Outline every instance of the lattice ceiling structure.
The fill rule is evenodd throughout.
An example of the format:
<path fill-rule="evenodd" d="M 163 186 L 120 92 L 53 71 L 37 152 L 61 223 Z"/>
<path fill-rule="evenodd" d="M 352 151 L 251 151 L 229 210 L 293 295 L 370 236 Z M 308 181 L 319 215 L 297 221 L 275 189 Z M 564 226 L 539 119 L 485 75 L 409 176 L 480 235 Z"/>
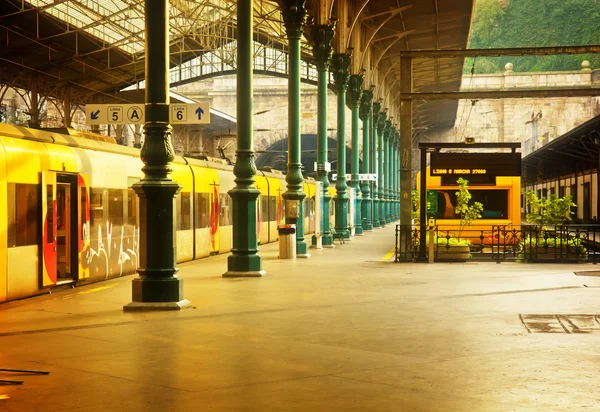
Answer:
<path fill-rule="evenodd" d="M 39 77 L 38 93 L 57 94 L 60 88 L 66 86 L 78 91 L 81 101 L 90 101 L 93 97 L 96 102 L 122 100 L 140 100 L 144 97 L 117 92 L 144 79 L 144 0 L 1 0 L 0 5 L 0 38 L 5 46 L 0 52 L 0 79 L 3 84 L 29 89 L 32 77 Z M 387 50 L 379 65 L 388 83 L 376 87 L 386 88 L 391 104 L 398 104 L 399 66 L 397 57 L 399 50 L 464 48 L 467 43 L 474 0 L 363 0 L 351 3 L 354 13 L 360 13 L 357 19 L 365 44 L 370 30 L 379 29 L 370 45 L 376 49 L 375 55 Z M 190 66 L 220 59 L 224 66 L 235 70 L 236 1 L 214 0 L 170 0 L 170 17 L 172 83 L 190 81 L 194 76 L 173 77 L 178 67 L 186 67 L 193 73 Z M 463 61 L 459 58 L 414 61 L 414 91 L 454 91 L 459 90 Z M 255 53 L 271 50 L 285 52 L 287 47 L 281 14 L 275 0 L 255 0 L 255 40 L 257 45 Z M 434 101 L 416 104 L 414 128 L 452 127 L 456 114 L 457 101 Z M 303 37 L 302 54 L 309 75 L 312 52 L 307 40 Z M 319 8 L 319 0 L 307 0 L 308 13 L 313 17 Z M 276 55 L 275 64 L 281 64 Z"/>

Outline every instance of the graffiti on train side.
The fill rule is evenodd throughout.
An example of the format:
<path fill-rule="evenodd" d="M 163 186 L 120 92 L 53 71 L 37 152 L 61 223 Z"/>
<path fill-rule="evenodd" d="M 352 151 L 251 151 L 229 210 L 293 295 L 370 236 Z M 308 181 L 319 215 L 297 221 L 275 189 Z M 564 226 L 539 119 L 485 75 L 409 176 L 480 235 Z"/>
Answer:
<path fill-rule="evenodd" d="M 90 235 L 91 232 L 89 222 L 85 222 L 83 230 L 84 246 L 82 253 L 82 265 L 84 270 L 89 269 L 90 273 L 90 277 L 103 277 L 106 279 L 110 277 L 120 276 L 133 273 L 137 270 L 139 263 L 139 227 L 131 225 L 125 225 L 115 226 L 110 222 L 106 223 L 105 231 L 106 235 L 103 232 L 103 225 L 97 225 L 97 235 L 94 239 Z"/>

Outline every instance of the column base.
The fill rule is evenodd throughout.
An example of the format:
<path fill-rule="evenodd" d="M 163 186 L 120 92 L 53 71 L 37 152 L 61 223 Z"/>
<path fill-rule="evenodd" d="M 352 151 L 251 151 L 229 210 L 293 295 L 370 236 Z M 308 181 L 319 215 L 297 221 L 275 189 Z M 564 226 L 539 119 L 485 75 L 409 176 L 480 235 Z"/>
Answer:
<path fill-rule="evenodd" d="M 363 229 L 364 228 L 356 226 L 358 227 L 355 228 L 355 235 L 360 236 L 364 235 L 363 234 Z"/>
<path fill-rule="evenodd" d="M 142 310 L 178 310 L 185 307 L 191 306 L 191 302 L 183 298 L 183 280 L 176 276 L 162 277 L 156 277 L 140 276 L 132 280 L 132 302 L 124 306 L 123 310 L 127 311 Z"/>
<path fill-rule="evenodd" d="M 177 302 L 131 302 L 123 307 L 123 310 L 130 312 L 136 311 L 173 310 L 180 310 L 184 308 L 190 307 L 193 305 L 189 300 L 185 299 Z"/>
<path fill-rule="evenodd" d="M 223 274 L 222 277 L 227 278 L 249 277 L 262 277 L 266 275 L 266 271 L 262 270 L 258 271 L 228 271 Z"/>
<path fill-rule="evenodd" d="M 371 223 L 363 223 L 362 227 L 364 232 L 368 231 L 372 231 L 373 229 L 373 227 Z"/>
<path fill-rule="evenodd" d="M 308 254 L 308 249 L 307 244 L 303 241 L 298 242 L 297 240 L 296 245 L 296 257 L 299 258 L 309 258 L 311 254 Z"/>
<path fill-rule="evenodd" d="M 333 243 L 333 238 L 331 234 L 327 235 L 323 235 L 322 238 L 322 244 L 323 248 L 333 248 L 335 247 Z"/>

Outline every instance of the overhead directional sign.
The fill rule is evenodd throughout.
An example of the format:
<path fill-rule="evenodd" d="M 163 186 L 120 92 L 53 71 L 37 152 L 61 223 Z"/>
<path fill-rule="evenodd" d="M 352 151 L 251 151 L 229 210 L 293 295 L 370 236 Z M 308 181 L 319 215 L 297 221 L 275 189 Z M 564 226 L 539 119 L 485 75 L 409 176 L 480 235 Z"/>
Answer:
<path fill-rule="evenodd" d="M 145 115 L 144 104 L 88 104 L 86 107 L 86 123 L 90 125 L 111 124 L 143 124 L 145 121 Z"/>
<path fill-rule="evenodd" d="M 196 103 L 192 104 L 170 104 L 170 124 L 210 124 L 210 116 L 209 105 L 205 103 Z"/>
<path fill-rule="evenodd" d="M 86 107 L 86 123 L 90 125 L 111 124 L 145 124 L 145 104 L 88 104 Z M 170 124 L 210 124 L 210 116 L 209 105 L 204 103 L 193 104 L 171 104 L 169 107 Z"/>
<path fill-rule="evenodd" d="M 369 173 L 365 174 L 359 174 L 359 181 L 376 181 L 377 179 L 377 174 Z M 331 178 L 332 182 L 337 180 L 337 174 L 333 173 L 332 173 Z M 346 180 L 349 181 L 351 180 L 351 174 L 346 174 Z"/>

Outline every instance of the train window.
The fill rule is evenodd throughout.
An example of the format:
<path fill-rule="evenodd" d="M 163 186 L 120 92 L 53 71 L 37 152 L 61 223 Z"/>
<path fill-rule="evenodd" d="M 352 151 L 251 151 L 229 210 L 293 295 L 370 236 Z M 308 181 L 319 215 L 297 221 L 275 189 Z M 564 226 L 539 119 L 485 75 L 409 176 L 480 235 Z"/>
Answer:
<path fill-rule="evenodd" d="M 35 245 L 38 241 L 39 226 L 38 209 L 38 201 L 39 197 L 38 190 L 38 186 L 33 184 L 8 184 L 8 247 Z"/>
<path fill-rule="evenodd" d="M 304 201 L 303 210 L 303 214 L 304 218 L 310 218 L 313 212 L 313 203 L 314 203 L 313 199 L 311 199 L 305 198 Z"/>
<path fill-rule="evenodd" d="M 113 227 L 118 226 L 122 226 L 123 224 L 124 210 L 123 212 L 124 207 L 123 190 L 119 189 L 108 189 L 108 218 L 111 223 Z"/>
<path fill-rule="evenodd" d="M 277 218 L 277 197 L 275 196 L 269 196 L 269 221 L 275 221 Z"/>
<path fill-rule="evenodd" d="M 267 222 L 269 219 L 269 201 L 268 203 L 269 197 L 267 196 L 260 196 L 260 221 L 263 222 Z"/>
<path fill-rule="evenodd" d="M 196 193 L 195 208 L 196 217 L 195 218 L 195 228 L 205 228 L 209 227 L 210 207 L 210 193 Z"/>
<path fill-rule="evenodd" d="M 100 225 L 104 218 L 104 212 L 103 199 L 104 189 L 91 188 L 90 191 L 90 226 Z"/>
<path fill-rule="evenodd" d="M 137 195 L 135 193 L 131 188 L 127 192 L 127 224 L 133 226 L 137 226 L 138 201 Z"/>
<path fill-rule="evenodd" d="M 181 192 L 177 199 L 177 230 L 191 230 L 191 193 L 187 192 Z"/>
<path fill-rule="evenodd" d="M 232 225 L 232 219 L 231 200 L 229 195 L 225 193 L 226 194 L 220 194 L 220 205 L 221 209 L 220 220 L 220 226 Z"/>

